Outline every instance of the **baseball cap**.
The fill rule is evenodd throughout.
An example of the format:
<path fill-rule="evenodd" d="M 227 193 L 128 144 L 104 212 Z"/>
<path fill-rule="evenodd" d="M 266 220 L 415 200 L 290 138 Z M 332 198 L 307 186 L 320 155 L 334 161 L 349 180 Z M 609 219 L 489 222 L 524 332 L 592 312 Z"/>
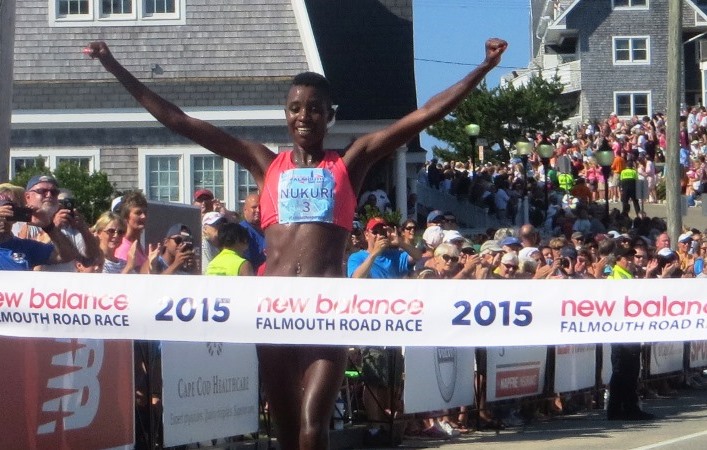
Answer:
<path fill-rule="evenodd" d="M 561 249 L 560 253 L 561 257 L 566 258 L 577 259 L 578 253 L 577 255 L 577 251 L 574 247 L 568 246 L 566 246 Z"/>
<path fill-rule="evenodd" d="M 202 218 L 202 225 L 216 225 L 222 222 L 225 222 L 225 219 L 221 213 L 213 211 L 205 214 Z"/>
<path fill-rule="evenodd" d="M 678 242 L 683 243 L 691 242 L 693 233 L 691 232 L 687 232 L 682 234 L 678 237 Z"/>
<path fill-rule="evenodd" d="M 447 230 L 443 232 L 443 242 L 448 243 L 450 243 L 457 240 L 464 240 L 464 238 L 459 231 L 455 230 Z"/>
<path fill-rule="evenodd" d="M 114 198 L 111 203 L 110 211 L 114 212 L 115 213 L 119 213 L 122 205 L 123 196 L 119 196 L 119 197 Z"/>
<path fill-rule="evenodd" d="M 606 235 L 614 239 L 615 239 L 621 236 L 621 235 L 618 231 L 612 230 L 611 230 L 607 232 Z"/>
<path fill-rule="evenodd" d="M 47 175 L 34 175 L 28 182 L 26 186 L 25 190 L 29 190 L 36 185 L 40 183 L 45 182 L 53 184 L 57 187 L 58 183 L 54 177 Z"/>
<path fill-rule="evenodd" d="M 432 223 L 440 220 L 444 217 L 444 213 L 442 211 L 438 210 L 433 210 L 428 214 L 427 219 L 427 223 Z"/>
<path fill-rule="evenodd" d="M 423 233 L 422 238 L 426 245 L 431 248 L 435 248 L 443 242 L 444 237 L 444 233 L 441 227 L 435 225 L 433 226 L 427 227 Z"/>
<path fill-rule="evenodd" d="M 185 235 L 190 236 L 192 235 L 191 231 L 188 226 L 182 223 L 176 223 L 169 227 L 165 235 L 165 238 L 169 238 L 173 236 L 180 235 Z"/>
<path fill-rule="evenodd" d="M 194 194 L 194 200 L 197 200 L 203 197 L 206 197 L 206 199 L 213 199 L 214 197 L 213 193 L 210 190 L 206 189 L 198 189 Z"/>
<path fill-rule="evenodd" d="M 571 239 L 583 239 L 584 235 L 582 232 L 578 231 L 577 231 L 573 233 L 572 232 Z"/>
<path fill-rule="evenodd" d="M 532 254 L 533 254 L 540 251 L 537 247 L 526 247 L 522 249 L 521 249 L 518 254 L 519 258 L 530 258 Z"/>
<path fill-rule="evenodd" d="M 370 231 L 375 227 L 378 225 L 382 225 L 386 227 L 387 223 L 382 217 L 374 217 L 370 219 L 369 219 L 366 225 L 366 231 Z"/>
<path fill-rule="evenodd" d="M 501 246 L 522 246 L 522 245 L 519 239 L 513 236 L 508 236 L 504 238 L 499 242 L 500 247 Z"/>
<path fill-rule="evenodd" d="M 497 240 L 488 240 L 484 242 L 483 242 L 480 248 L 480 253 L 489 252 L 499 252 L 503 251 L 502 247 L 499 245 Z"/>

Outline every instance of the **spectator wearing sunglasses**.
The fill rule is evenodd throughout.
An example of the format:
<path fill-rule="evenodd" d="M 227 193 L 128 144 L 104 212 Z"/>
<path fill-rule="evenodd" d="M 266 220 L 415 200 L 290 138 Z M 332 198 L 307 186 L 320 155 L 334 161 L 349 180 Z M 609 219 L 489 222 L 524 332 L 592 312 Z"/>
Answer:
<path fill-rule="evenodd" d="M 493 272 L 493 278 L 502 279 L 512 279 L 519 278 L 518 274 L 519 264 L 519 260 L 517 254 L 511 252 L 509 253 L 505 253 L 501 258 L 500 264 Z"/>
<path fill-rule="evenodd" d="M 178 274 L 183 275 L 196 273 L 196 265 L 192 234 L 190 229 L 185 225 L 181 223 L 175 223 L 168 230 L 158 253 L 155 257 L 154 252 L 150 252 L 150 273 L 165 274 Z"/>
<path fill-rule="evenodd" d="M 26 186 L 24 197 L 26 205 L 35 210 L 41 210 L 51 218 L 50 227 L 56 227 L 70 242 L 79 256 L 83 257 L 84 262 L 91 264 L 101 259 L 101 253 L 97 242 L 81 214 L 72 207 L 65 207 L 66 203 L 60 203 L 60 193 L 65 199 L 69 199 L 73 196 L 69 191 L 59 189 L 56 178 L 46 175 L 36 175 L 30 179 Z M 53 240 L 44 229 L 27 223 L 19 232 L 20 237 L 47 243 Z M 77 267 L 74 260 L 61 263 L 38 266 L 33 270 L 39 270 L 55 272 L 75 272 Z"/>
<path fill-rule="evenodd" d="M 374 217 L 367 222 L 364 233 L 367 245 L 366 250 L 361 250 L 350 255 L 347 266 L 347 276 L 351 278 L 405 278 L 413 268 L 415 260 L 420 258 L 421 252 L 400 238 L 395 227 L 390 225 L 382 217 Z"/>
<path fill-rule="evenodd" d="M 93 227 L 93 231 L 98 241 L 102 254 L 101 268 L 102 273 L 131 273 L 135 272 L 135 254 L 137 245 L 137 241 L 133 242 L 126 260 L 118 258 L 115 254 L 116 250 L 121 244 L 127 228 L 124 218 L 113 212 L 109 211 L 103 213 L 97 220 Z"/>
<path fill-rule="evenodd" d="M 442 243 L 434 250 L 434 256 L 432 260 L 431 267 L 426 268 L 416 275 L 418 279 L 451 279 L 459 272 L 460 252 L 458 247 L 450 243 Z"/>

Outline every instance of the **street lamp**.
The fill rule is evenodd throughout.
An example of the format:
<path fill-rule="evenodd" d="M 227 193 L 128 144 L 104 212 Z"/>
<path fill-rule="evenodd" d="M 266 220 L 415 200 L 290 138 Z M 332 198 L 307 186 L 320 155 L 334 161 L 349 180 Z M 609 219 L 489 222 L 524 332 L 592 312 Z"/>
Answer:
<path fill-rule="evenodd" d="M 527 184 L 527 174 L 528 170 L 527 168 L 528 158 L 533 150 L 533 146 L 532 142 L 525 140 L 518 141 L 515 146 L 517 155 L 521 158 L 523 170 L 523 187 L 521 204 L 523 209 L 523 224 L 529 223 L 529 208 L 527 200 L 528 185 Z"/>
<path fill-rule="evenodd" d="M 543 165 L 544 171 L 544 180 L 545 188 L 544 186 L 545 208 L 545 217 L 547 220 L 547 212 L 549 208 L 549 196 L 548 191 L 549 175 L 548 177 L 549 169 L 549 165 L 550 159 L 554 154 L 554 148 L 552 144 L 544 142 L 537 146 L 537 151 L 541 159 Z"/>
<path fill-rule="evenodd" d="M 465 126 L 464 129 L 465 132 L 469 138 L 471 149 L 470 155 L 471 169 L 472 178 L 475 178 L 475 147 L 476 139 L 480 133 L 480 125 L 472 123 Z"/>
<path fill-rule="evenodd" d="M 609 178 L 611 174 L 611 166 L 615 156 L 613 152 L 604 141 L 604 142 L 598 151 L 593 154 L 597 162 L 601 167 L 604 180 L 604 184 L 605 216 L 605 223 L 608 227 L 609 213 Z"/>

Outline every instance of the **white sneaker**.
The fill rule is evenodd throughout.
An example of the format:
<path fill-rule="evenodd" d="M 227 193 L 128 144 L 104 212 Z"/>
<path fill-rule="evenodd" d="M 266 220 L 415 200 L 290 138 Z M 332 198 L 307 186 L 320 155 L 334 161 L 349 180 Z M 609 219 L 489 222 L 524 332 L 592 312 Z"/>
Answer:
<path fill-rule="evenodd" d="M 448 422 L 436 421 L 436 423 L 442 430 L 444 432 L 449 436 L 452 437 L 457 437 L 461 435 L 461 433 L 457 430 L 452 427 Z"/>

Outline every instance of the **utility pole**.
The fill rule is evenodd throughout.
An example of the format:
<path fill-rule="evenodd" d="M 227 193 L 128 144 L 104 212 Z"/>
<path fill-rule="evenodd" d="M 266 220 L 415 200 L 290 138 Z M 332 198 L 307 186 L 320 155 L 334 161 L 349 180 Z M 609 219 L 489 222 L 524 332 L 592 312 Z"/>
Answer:
<path fill-rule="evenodd" d="M 682 12 L 683 0 L 669 0 L 668 21 L 667 75 L 667 118 L 666 134 L 667 147 L 665 154 L 664 174 L 666 182 L 667 229 L 673 248 L 677 245 L 677 240 L 682 228 L 682 209 L 680 179 L 681 181 L 681 170 L 679 162 L 680 143 L 679 139 L 680 129 L 680 97 L 682 90 Z"/>
<path fill-rule="evenodd" d="M 15 6 L 15 0 L 0 0 L 0 182 L 5 182 L 9 180 L 9 172 L 8 168 L 9 162 L 11 123 L 12 101 L 13 64 L 14 50 Z"/>

